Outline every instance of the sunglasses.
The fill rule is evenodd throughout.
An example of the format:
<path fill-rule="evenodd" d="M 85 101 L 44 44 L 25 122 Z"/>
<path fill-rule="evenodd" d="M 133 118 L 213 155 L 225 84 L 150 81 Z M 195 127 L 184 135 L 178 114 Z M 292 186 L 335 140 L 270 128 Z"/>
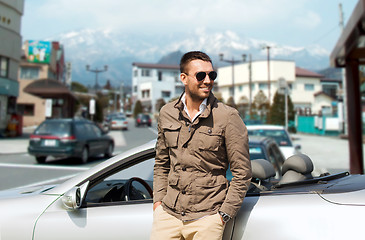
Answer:
<path fill-rule="evenodd" d="M 214 81 L 217 77 L 217 73 L 216 71 L 212 71 L 208 73 L 204 72 L 197 72 L 195 75 L 196 79 L 199 81 L 201 81 L 205 79 L 207 74 L 208 74 L 208 75 L 210 79 L 210 80 Z"/>

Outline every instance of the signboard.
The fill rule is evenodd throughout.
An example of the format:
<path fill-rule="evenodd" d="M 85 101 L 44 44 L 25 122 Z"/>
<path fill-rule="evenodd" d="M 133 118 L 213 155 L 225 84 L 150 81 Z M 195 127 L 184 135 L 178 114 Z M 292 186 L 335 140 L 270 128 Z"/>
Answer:
<path fill-rule="evenodd" d="M 90 115 L 94 115 L 95 113 L 95 99 L 91 99 L 89 103 L 89 113 Z"/>
<path fill-rule="evenodd" d="M 52 117 L 52 99 L 46 99 L 45 104 L 45 116 L 48 117 Z"/>
<path fill-rule="evenodd" d="M 43 41 L 35 41 L 32 40 L 28 41 L 28 62 L 39 63 L 50 63 L 51 50 L 52 48 L 51 42 Z"/>

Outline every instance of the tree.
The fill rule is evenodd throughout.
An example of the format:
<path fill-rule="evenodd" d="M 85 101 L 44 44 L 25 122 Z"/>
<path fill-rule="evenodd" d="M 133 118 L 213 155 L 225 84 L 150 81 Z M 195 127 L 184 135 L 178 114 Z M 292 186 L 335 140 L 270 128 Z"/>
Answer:
<path fill-rule="evenodd" d="M 258 118 L 263 121 L 266 121 L 268 117 L 268 111 L 270 107 L 270 105 L 266 96 L 261 89 L 254 97 L 254 100 L 252 104 L 252 114 L 256 116 L 256 117 L 253 118 Z"/>
<path fill-rule="evenodd" d="M 277 91 L 274 96 L 273 103 L 270 109 L 271 123 L 273 124 L 285 126 L 285 95 L 283 94 L 279 94 Z M 294 121 L 295 117 L 295 113 L 293 104 L 289 95 L 288 96 L 288 121 Z"/>
<path fill-rule="evenodd" d="M 140 100 L 137 100 L 134 108 L 133 116 L 136 117 L 138 114 L 143 112 L 143 109 L 142 104 Z"/>
<path fill-rule="evenodd" d="M 229 106 L 233 107 L 233 108 L 237 109 L 237 107 L 232 96 L 230 97 L 229 97 L 226 104 Z"/>
<path fill-rule="evenodd" d="M 82 92 L 86 93 L 88 92 L 88 88 L 82 84 L 78 82 L 72 82 L 71 85 L 71 90 L 75 92 Z"/>
<path fill-rule="evenodd" d="M 161 98 L 157 100 L 156 105 L 156 111 L 159 112 L 160 112 L 160 110 L 166 103 L 163 98 Z"/>

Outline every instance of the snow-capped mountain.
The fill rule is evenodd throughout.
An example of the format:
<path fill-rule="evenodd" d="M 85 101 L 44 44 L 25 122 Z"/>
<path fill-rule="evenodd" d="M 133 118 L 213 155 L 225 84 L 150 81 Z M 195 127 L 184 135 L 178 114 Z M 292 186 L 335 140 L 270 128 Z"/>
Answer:
<path fill-rule="evenodd" d="M 270 55 L 271 59 L 289 60 L 294 60 L 297 66 L 312 70 L 319 70 L 328 67 L 329 63 L 329 52 L 318 46 L 312 46 L 307 48 L 301 47 L 283 46 L 273 42 L 253 39 L 241 36 L 232 31 L 220 32 L 215 32 L 211 30 L 200 29 L 184 34 L 164 34 L 146 35 L 137 33 L 133 34 L 127 34 L 120 31 L 108 29 L 83 29 L 85 30 L 69 32 L 46 40 L 57 41 L 64 45 L 66 60 L 72 63 L 72 80 L 77 81 L 85 85 L 95 85 L 95 74 L 91 72 L 86 71 L 86 65 L 90 65 L 90 69 L 103 69 L 104 65 L 108 65 L 108 71 L 98 75 L 98 85 L 104 85 L 108 78 L 114 86 L 119 86 L 122 80 L 126 85 L 130 85 L 132 74 L 132 63 L 137 62 L 156 63 L 163 57 L 173 52 L 178 51 L 184 52 L 192 50 L 202 50 L 209 54 L 212 58 L 214 63 L 218 63 L 219 59 L 219 53 L 224 53 L 227 58 L 231 58 L 240 59 L 242 54 L 251 54 L 253 60 L 260 60 L 268 58 L 266 50 L 263 46 L 270 46 Z M 178 62 L 171 62 L 171 64 L 178 64 Z"/>

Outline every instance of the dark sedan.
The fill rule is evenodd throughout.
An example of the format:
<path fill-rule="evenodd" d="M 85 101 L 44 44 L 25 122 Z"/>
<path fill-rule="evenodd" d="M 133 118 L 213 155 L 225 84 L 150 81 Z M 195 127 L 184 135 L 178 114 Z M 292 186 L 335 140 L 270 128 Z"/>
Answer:
<path fill-rule="evenodd" d="M 38 163 L 45 163 L 47 156 L 62 157 L 75 157 L 80 159 L 84 163 L 88 162 L 89 157 L 103 154 L 106 157 L 111 157 L 114 149 L 114 140 L 108 135 L 102 129 L 92 122 L 84 119 L 48 119 L 41 123 L 30 137 L 28 152 L 31 155 L 35 156 Z"/>

